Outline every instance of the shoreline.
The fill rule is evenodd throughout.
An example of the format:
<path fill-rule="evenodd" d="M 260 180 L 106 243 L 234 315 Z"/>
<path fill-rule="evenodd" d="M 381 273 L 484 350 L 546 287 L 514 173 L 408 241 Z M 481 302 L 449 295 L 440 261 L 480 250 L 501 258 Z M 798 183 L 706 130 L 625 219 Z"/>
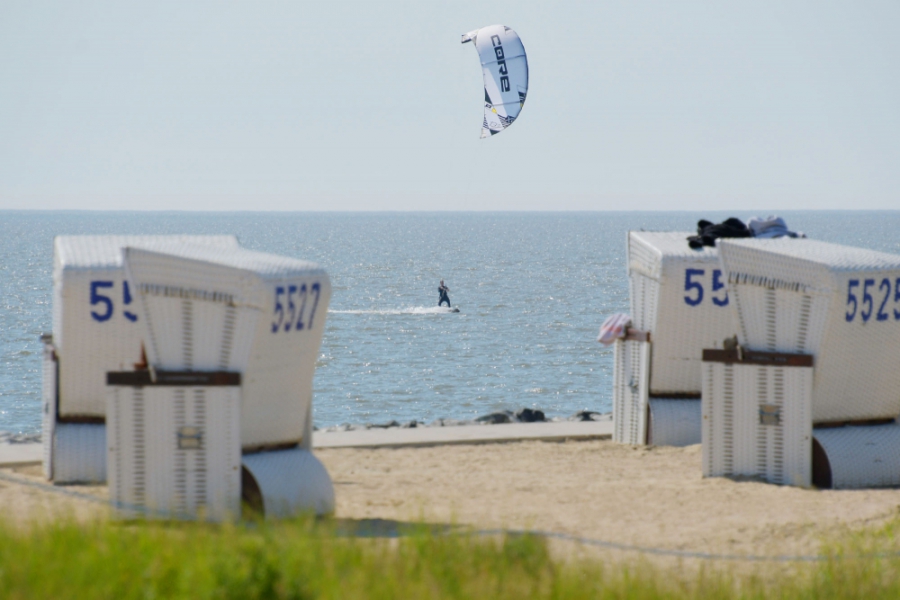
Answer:
<path fill-rule="evenodd" d="M 452 425 L 411 427 L 393 426 L 358 426 L 352 429 L 340 430 L 314 430 L 312 444 L 314 450 L 325 448 L 384 448 L 442 446 L 465 444 L 483 444 L 534 441 L 556 442 L 595 439 L 612 439 L 613 421 L 601 414 L 601 418 L 584 421 L 553 421 L 501 423 L 507 427 L 485 427 L 496 423 L 485 422 L 472 424 L 464 422 Z M 16 441 L 0 442 L 0 468 L 39 465 L 44 460 L 44 447 L 39 436 L 20 437 Z"/>
<path fill-rule="evenodd" d="M 531 423 L 597 422 L 606 421 L 612 422 L 612 413 L 603 413 L 586 410 L 579 411 L 568 417 L 556 417 L 546 418 L 545 414 L 539 409 L 522 408 L 516 411 L 499 411 L 471 419 L 440 418 L 427 423 L 423 421 L 413 420 L 402 423 L 394 420 L 383 423 L 370 423 L 354 424 L 348 423 L 322 428 L 314 427 L 314 431 L 328 433 L 367 430 L 373 429 L 454 427 L 461 426 L 474 426 Z"/>
<path fill-rule="evenodd" d="M 516 411 L 499 411 L 471 419 L 440 418 L 430 422 L 414 420 L 402 422 L 393 419 L 383 423 L 345 423 L 321 428 L 314 426 L 312 431 L 324 433 L 362 431 L 377 429 L 396 429 L 427 428 L 534 423 L 597 422 L 612 421 L 612 414 L 586 410 L 579 411 L 568 417 L 556 417 L 546 418 L 542 410 L 537 409 L 523 408 Z M 0 445 L 35 444 L 42 444 L 42 432 L 28 433 L 0 431 Z"/>

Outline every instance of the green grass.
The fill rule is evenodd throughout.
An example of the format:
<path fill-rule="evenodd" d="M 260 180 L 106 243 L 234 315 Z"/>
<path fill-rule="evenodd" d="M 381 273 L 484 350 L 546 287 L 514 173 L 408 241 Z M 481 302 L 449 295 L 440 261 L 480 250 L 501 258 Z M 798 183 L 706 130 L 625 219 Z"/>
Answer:
<path fill-rule="evenodd" d="M 299 520 L 293 522 L 219 526 L 187 523 L 143 524 L 57 522 L 29 528 L 0 525 L 0 598 L 19 598 L 518 598 L 900 598 L 900 558 L 845 559 L 840 556 L 894 549 L 898 522 L 872 533 L 850 537 L 832 548 L 832 559 L 823 563 L 800 565 L 788 569 L 754 564 L 751 571 L 736 569 L 730 563 L 684 563 L 691 566 L 681 571 L 658 567 L 638 557 L 623 557 L 615 565 L 589 560 L 554 560 L 543 539 L 527 536 L 481 538 L 461 534 L 445 535 L 423 528 L 397 539 L 372 539 L 341 535 L 332 521 Z"/>

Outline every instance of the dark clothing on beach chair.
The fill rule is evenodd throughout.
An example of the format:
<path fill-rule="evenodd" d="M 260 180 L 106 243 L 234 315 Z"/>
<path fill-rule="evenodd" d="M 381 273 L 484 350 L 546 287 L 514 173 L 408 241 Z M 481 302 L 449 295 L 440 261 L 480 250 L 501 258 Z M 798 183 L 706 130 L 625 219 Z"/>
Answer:
<path fill-rule="evenodd" d="M 698 221 L 698 234 L 687 238 L 690 247 L 694 249 L 699 249 L 705 246 L 710 246 L 714 247 L 717 239 L 722 238 L 742 238 L 751 237 L 751 232 L 745 224 L 737 218 L 732 217 L 718 224 L 703 220 Z"/>

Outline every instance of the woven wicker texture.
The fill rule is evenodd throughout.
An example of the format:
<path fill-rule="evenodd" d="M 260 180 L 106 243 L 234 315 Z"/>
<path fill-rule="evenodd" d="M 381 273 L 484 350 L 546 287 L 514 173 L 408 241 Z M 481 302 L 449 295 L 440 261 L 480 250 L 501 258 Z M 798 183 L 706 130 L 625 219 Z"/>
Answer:
<path fill-rule="evenodd" d="M 59 415 L 64 416 L 82 416 L 103 417 L 105 413 L 105 372 L 131 369 L 141 358 L 141 336 L 131 286 L 126 291 L 121 249 L 127 245 L 149 248 L 161 248 L 186 242 L 224 247 L 238 245 L 235 236 L 57 236 L 54 242 L 53 338 L 59 357 Z"/>
<path fill-rule="evenodd" d="M 145 318 L 148 360 L 160 369 L 231 370 L 243 372 L 241 438 L 243 447 L 302 442 L 307 435 L 314 373 L 332 289 L 326 272 L 312 263 L 238 248 L 214 249 L 185 245 L 159 253 L 127 248 L 127 268 Z"/>
<path fill-rule="evenodd" d="M 701 400 L 654 398 L 649 400 L 649 408 L 650 422 L 648 428 L 648 444 L 654 445 L 685 446 L 702 443 L 701 422 Z"/>
<path fill-rule="evenodd" d="M 647 439 L 648 391 L 649 360 L 651 343 L 646 342 L 617 340 L 615 344 L 613 410 L 614 429 L 613 438 L 615 442 L 634 445 L 644 445 Z"/>
<path fill-rule="evenodd" d="M 876 487 L 891 487 L 900 486 L 900 426 L 896 422 L 887 425 L 853 426 L 813 430 L 813 435 L 826 454 L 831 468 L 832 487 L 836 489 L 846 489 Z"/>
<path fill-rule="evenodd" d="M 704 371 L 702 401 L 702 460 L 704 477 L 733 477 L 737 476 L 758 477 L 771 483 L 808 487 L 812 478 L 812 453 L 811 398 L 813 367 L 783 367 L 707 362 L 703 364 Z"/>
<path fill-rule="evenodd" d="M 719 347 L 723 339 L 734 335 L 737 330 L 718 259 L 718 252 L 715 248 L 691 249 L 686 240 L 689 232 L 632 232 L 628 236 L 628 269 L 631 293 L 631 312 L 635 327 L 651 333 L 653 345 L 651 351 L 650 393 L 661 396 L 680 393 L 699 393 L 701 386 L 701 357 L 703 348 Z"/>
<path fill-rule="evenodd" d="M 52 442 L 52 454 L 50 461 L 53 481 L 60 484 L 83 483 L 103 483 L 107 479 L 106 427 L 101 424 L 56 423 Z"/>
<path fill-rule="evenodd" d="M 295 449 L 250 454 L 243 457 L 243 465 L 252 474 L 258 485 L 263 498 L 264 514 L 266 518 L 281 518 L 294 516 L 301 513 L 313 513 L 319 515 L 333 514 L 335 506 L 334 488 L 331 479 L 324 466 L 309 450 Z"/>
<path fill-rule="evenodd" d="M 250 274 L 236 268 L 225 268 L 162 253 L 126 248 L 125 253 L 126 272 L 134 287 L 143 325 L 148 360 L 156 369 L 173 371 L 188 370 L 211 371 L 218 370 L 242 372 L 246 369 L 257 323 L 262 311 L 263 286 Z M 170 250 L 177 252 L 186 249 L 182 246 Z M 241 249 L 229 249 L 230 254 Z"/>
<path fill-rule="evenodd" d="M 813 399 L 813 419 L 816 423 L 893 417 L 900 413 L 900 369 L 896 368 L 896 356 L 900 355 L 900 256 L 809 240 L 778 239 L 774 240 L 724 240 L 719 243 L 723 268 L 728 272 L 729 286 L 737 310 L 740 342 L 749 349 L 810 354 L 815 356 L 815 391 Z"/>
<path fill-rule="evenodd" d="M 43 338 L 42 361 L 42 438 L 43 442 L 42 449 L 42 466 L 45 477 L 50 481 L 53 477 L 53 440 L 55 432 L 55 426 L 57 411 L 57 363 L 55 359 L 55 349 L 50 339 Z"/>
<path fill-rule="evenodd" d="M 109 444 L 108 455 L 110 499 L 120 517 L 199 518 L 218 521 L 240 517 L 241 479 L 241 454 L 239 436 L 240 388 L 228 386 L 208 387 L 171 387 L 165 386 L 137 388 L 109 385 L 107 413 Z"/>
<path fill-rule="evenodd" d="M 629 285 L 630 291 L 632 324 L 636 328 L 643 331 L 652 331 L 655 327 L 660 291 L 660 285 L 659 281 L 637 272 L 632 272 L 629 277 Z"/>

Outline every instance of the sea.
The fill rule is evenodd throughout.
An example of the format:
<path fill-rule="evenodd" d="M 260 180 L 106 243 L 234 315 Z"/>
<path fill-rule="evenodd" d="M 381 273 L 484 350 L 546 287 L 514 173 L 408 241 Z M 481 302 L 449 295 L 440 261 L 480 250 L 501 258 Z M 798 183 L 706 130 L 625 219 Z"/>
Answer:
<path fill-rule="evenodd" d="M 629 311 L 624 244 L 628 230 L 693 231 L 699 218 L 718 222 L 732 215 L 747 220 L 753 212 L 502 212 L 367 213 L 245 212 L 233 213 L 0 211 L 0 433 L 30 435 L 40 433 L 41 355 L 40 334 L 51 331 L 52 245 L 54 236 L 82 234 L 235 234 L 247 248 L 315 261 L 327 270 L 334 288 L 314 381 L 314 423 L 321 428 L 347 423 L 432 422 L 440 418 L 464 420 L 500 410 L 541 409 L 548 418 L 569 416 L 581 410 L 611 412 L 613 351 L 596 342 L 599 326 L 608 314 Z M 757 211 L 759 217 L 776 212 L 793 228 L 813 238 L 900 254 L 900 211 Z M 437 308 L 440 279 L 450 288 L 450 301 L 460 312 L 451 314 Z"/>

